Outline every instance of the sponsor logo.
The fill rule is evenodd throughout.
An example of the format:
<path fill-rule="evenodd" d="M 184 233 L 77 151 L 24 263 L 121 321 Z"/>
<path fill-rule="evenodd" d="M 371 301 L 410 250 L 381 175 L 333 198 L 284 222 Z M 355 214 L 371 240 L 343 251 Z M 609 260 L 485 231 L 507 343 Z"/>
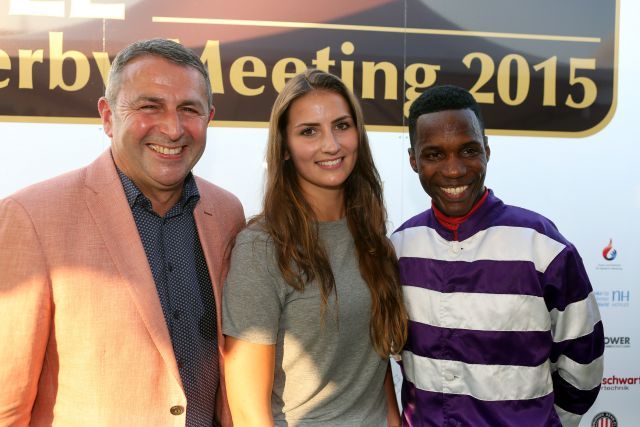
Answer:
<path fill-rule="evenodd" d="M 615 290 L 613 291 L 595 291 L 595 296 L 597 303 L 600 308 L 625 308 L 629 307 L 631 298 L 630 290 Z"/>
<path fill-rule="evenodd" d="M 611 262 L 617 258 L 618 252 L 616 248 L 614 248 L 613 243 L 611 237 L 608 244 L 602 250 L 602 256 L 608 263 L 601 263 L 597 264 L 596 269 L 599 270 L 623 270 L 622 264 L 616 263 Z"/>
<path fill-rule="evenodd" d="M 638 388 L 640 385 L 640 377 L 629 377 L 612 375 L 608 377 L 603 377 L 601 385 L 601 389 L 605 391 L 628 391 L 632 388 Z"/>
<path fill-rule="evenodd" d="M 630 336 L 618 336 L 614 337 L 606 336 L 604 340 L 606 348 L 631 348 L 630 340 Z"/>
<path fill-rule="evenodd" d="M 609 307 L 610 303 L 610 292 L 608 291 L 595 291 L 595 296 L 597 303 L 600 308 L 607 307 Z"/>
<path fill-rule="evenodd" d="M 617 255 L 617 250 L 613 247 L 612 243 L 612 239 L 610 239 L 608 245 L 603 249 L 602 254 L 604 259 L 608 261 L 611 261 L 615 259 Z"/>
<path fill-rule="evenodd" d="M 616 417 L 612 413 L 608 412 L 600 412 L 593 418 L 591 423 L 591 427 L 617 427 L 618 423 Z"/>
<path fill-rule="evenodd" d="M 628 307 L 630 302 L 630 290 L 615 290 L 611 292 L 611 297 L 612 307 Z"/>

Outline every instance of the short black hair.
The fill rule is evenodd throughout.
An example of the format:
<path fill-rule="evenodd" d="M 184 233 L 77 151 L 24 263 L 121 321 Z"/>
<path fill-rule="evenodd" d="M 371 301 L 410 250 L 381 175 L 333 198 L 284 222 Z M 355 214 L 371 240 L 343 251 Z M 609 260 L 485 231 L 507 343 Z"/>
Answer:
<path fill-rule="evenodd" d="M 424 91 L 412 104 L 410 108 L 408 123 L 411 147 L 415 148 L 415 136 L 416 124 L 419 117 L 424 114 L 433 113 L 448 110 L 454 110 L 469 109 L 474 113 L 478 120 L 481 128 L 482 135 L 484 136 L 484 123 L 479 106 L 472 95 L 466 90 L 460 87 L 453 85 L 441 85 L 431 87 Z"/>

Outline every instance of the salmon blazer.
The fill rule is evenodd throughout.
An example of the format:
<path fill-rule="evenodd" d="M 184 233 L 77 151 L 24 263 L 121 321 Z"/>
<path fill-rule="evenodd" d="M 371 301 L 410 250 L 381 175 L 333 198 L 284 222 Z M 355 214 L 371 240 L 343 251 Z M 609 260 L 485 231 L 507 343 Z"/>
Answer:
<path fill-rule="evenodd" d="M 170 338 L 153 278 L 134 220 L 109 150 L 88 166 L 22 190 L 0 202 L 0 418 L 0 425 L 31 426 L 185 426 L 185 414 L 173 407 L 187 404 Z M 227 271 L 230 248 L 236 233 L 244 224 L 243 208 L 233 195 L 201 179 L 195 178 L 201 198 L 193 211 L 213 286 L 218 318 L 218 342 L 221 349 L 224 343 L 220 323 L 222 286 Z M 219 420 L 229 423 L 222 366 L 217 413 Z"/>

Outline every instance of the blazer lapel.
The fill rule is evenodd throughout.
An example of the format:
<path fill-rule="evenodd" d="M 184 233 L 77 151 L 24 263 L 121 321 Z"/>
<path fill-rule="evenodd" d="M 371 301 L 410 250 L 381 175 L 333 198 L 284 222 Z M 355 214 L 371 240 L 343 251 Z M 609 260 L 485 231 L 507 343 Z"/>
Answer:
<path fill-rule="evenodd" d="M 88 188 L 86 192 L 87 206 L 99 229 L 108 251 L 124 283 L 128 288 L 153 341 L 157 347 L 168 368 L 181 386 L 182 384 L 170 337 L 155 284 L 139 234 L 109 150 L 108 150 L 87 168 L 86 184 Z"/>
<path fill-rule="evenodd" d="M 205 192 L 200 190 L 199 186 L 200 200 L 194 211 L 194 217 L 198 231 L 198 234 L 205 258 L 211 279 L 215 300 L 217 319 L 218 343 L 221 348 L 223 342 L 221 321 L 221 317 L 222 277 L 221 265 L 224 265 L 224 257 L 229 255 L 224 253 L 222 246 L 223 233 L 221 233 L 219 222 L 215 220 L 217 216 L 216 208 Z"/>

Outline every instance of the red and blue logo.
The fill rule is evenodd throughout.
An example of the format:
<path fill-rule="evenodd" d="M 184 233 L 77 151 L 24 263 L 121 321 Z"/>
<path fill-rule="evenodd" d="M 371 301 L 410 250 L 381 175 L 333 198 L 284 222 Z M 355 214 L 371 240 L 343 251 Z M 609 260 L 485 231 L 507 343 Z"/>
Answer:
<path fill-rule="evenodd" d="M 615 259 L 617 255 L 617 250 L 613 247 L 612 243 L 612 239 L 610 239 L 609 244 L 603 249 L 602 254 L 604 258 L 608 261 L 611 261 Z"/>
<path fill-rule="evenodd" d="M 612 413 L 608 412 L 599 412 L 593 419 L 591 425 L 593 427 L 617 427 L 618 423 L 616 417 Z"/>

